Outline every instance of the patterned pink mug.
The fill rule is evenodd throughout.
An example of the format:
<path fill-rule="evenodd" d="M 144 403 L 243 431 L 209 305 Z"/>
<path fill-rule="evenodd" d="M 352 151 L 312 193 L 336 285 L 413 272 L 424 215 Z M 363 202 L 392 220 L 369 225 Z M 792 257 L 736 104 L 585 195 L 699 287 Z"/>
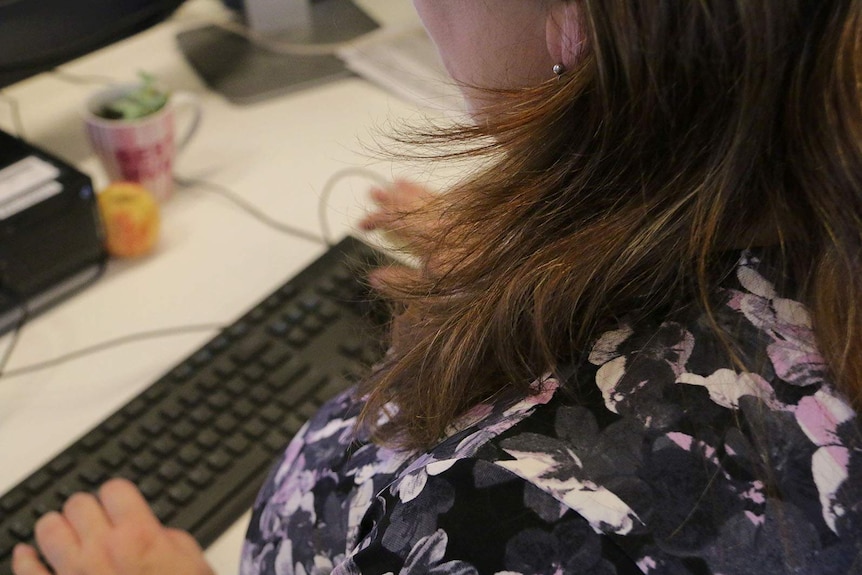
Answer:
<path fill-rule="evenodd" d="M 135 120 L 107 119 L 97 115 L 107 103 L 139 87 L 133 84 L 113 87 L 96 93 L 88 99 L 84 113 L 87 134 L 111 181 L 133 181 L 141 183 L 160 201 L 168 200 L 173 190 L 173 165 L 176 154 L 186 146 L 198 128 L 202 115 L 202 110 L 199 99 L 190 93 L 182 92 L 171 93 L 166 104 L 156 112 Z M 190 117 L 181 136 L 176 136 L 176 115 L 183 112 L 190 112 Z"/>

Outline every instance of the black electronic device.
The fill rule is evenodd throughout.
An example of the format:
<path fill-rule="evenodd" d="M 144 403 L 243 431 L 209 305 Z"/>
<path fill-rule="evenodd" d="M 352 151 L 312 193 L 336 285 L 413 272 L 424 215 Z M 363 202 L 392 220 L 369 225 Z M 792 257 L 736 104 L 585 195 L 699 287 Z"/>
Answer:
<path fill-rule="evenodd" d="M 362 279 L 370 267 L 385 262 L 382 254 L 350 236 L 340 242 L 126 404 L 0 498 L 0 575 L 10 575 L 11 552 L 16 542 L 32 542 L 34 521 L 47 511 L 59 509 L 67 497 L 78 490 L 91 491 L 112 475 L 134 480 L 164 523 L 190 531 L 206 547 L 250 507 L 260 486 L 288 441 L 325 401 L 354 383 L 383 354 L 381 335 L 388 318 L 385 305 L 374 297 Z"/>
<path fill-rule="evenodd" d="M 10 135 L 0 132 L 0 334 L 13 327 L 22 316 L 25 305 L 29 315 L 35 314 L 80 288 L 100 272 L 106 258 L 102 230 L 91 179 L 61 160 Z"/>
<path fill-rule="evenodd" d="M 0 0 L 0 88 L 35 74 L 42 72 L 145 29 L 163 20 L 181 4 L 184 0 Z"/>

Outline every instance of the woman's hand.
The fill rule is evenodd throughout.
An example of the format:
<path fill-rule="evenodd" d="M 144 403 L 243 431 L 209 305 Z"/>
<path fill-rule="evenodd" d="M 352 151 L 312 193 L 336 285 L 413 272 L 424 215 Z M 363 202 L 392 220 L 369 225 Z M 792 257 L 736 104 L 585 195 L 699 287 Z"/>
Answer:
<path fill-rule="evenodd" d="M 388 188 L 375 187 L 369 192 L 376 208 L 358 223 L 361 230 L 368 231 L 378 231 L 384 233 L 396 246 L 417 259 L 420 267 L 428 266 L 432 259 L 430 251 L 431 240 L 441 224 L 439 215 L 428 209 L 436 194 L 423 186 L 404 180 L 397 180 Z M 379 267 L 369 274 L 369 280 L 373 286 L 386 292 L 385 285 L 413 275 L 418 270 L 400 265 Z"/>
<path fill-rule="evenodd" d="M 42 517 L 35 525 L 36 541 L 48 563 L 57 575 L 213 575 L 198 544 L 188 533 L 164 527 L 154 515 L 144 498 L 133 484 L 123 479 L 115 479 L 104 484 L 99 491 L 98 498 L 90 494 L 80 493 L 74 495 L 66 502 L 61 513 L 53 512 Z M 13 570 L 16 575 L 50 575 L 48 568 L 42 563 L 33 547 L 21 544 L 16 547 L 13 556 Z"/>
<path fill-rule="evenodd" d="M 365 231 L 379 231 L 389 234 L 395 241 L 408 247 L 428 238 L 439 224 L 439 220 L 425 210 L 436 194 L 421 185 L 404 180 L 396 180 L 389 188 L 374 187 L 369 194 L 376 208 L 359 222 L 359 227 Z"/>

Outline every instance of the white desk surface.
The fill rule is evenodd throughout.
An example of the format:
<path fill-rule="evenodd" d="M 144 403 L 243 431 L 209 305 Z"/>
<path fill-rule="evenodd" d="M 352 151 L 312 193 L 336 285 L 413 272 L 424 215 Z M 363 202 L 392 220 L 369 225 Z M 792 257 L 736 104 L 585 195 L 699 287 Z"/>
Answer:
<path fill-rule="evenodd" d="M 134 80 L 139 70 L 149 70 L 171 88 L 192 91 L 201 97 L 205 111 L 201 130 L 178 161 L 177 174 L 220 183 L 279 220 L 320 236 L 317 214 L 320 189 L 332 173 L 349 166 L 367 167 L 386 178 L 411 176 L 430 181 L 413 167 L 372 159 L 362 147 L 393 122 L 420 118 L 425 112 L 356 77 L 250 106 L 236 106 L 207 90 L 176 48 L 175 33 L 225 15 L 216 0 L 190 0 L 169 22 L 62 67 L 70 73 Z M 322 245 L 274 232 L 222 198 L 201 189 L 181 189 L 162 208 L 162 237 L 156 253 L 138 261 L 113 261 L 98 283 L 26 324 L 6 369 L 12 370 L 128 334 L 174 326 L 230 323 L 259 299 L 325 251 Z M 0 493 L 6 491 L 213 336 L 215 331 L 131 343 L 36 372 L 0 380 Z M 27 140 L 79 166 L 93 177 L 98 187 L 107 182 L 86 141 L 79 112 L 85 97 L 100 86 L 75 84 L 46 73 L 2 91 L 19 103 Z M 362 212 L 370 181 L 352 176 L 337 185 L 327 207 L 333 237 L 344 236 Z M 206 552 L 218 574 L 235 574 L 247 517 L 240 521 Z M 415 20 L 410 2 L 389 0 L 357 0 L 382 24 L 402 24 Z M 0 128 L 16 133 L 8 109 L 0 100 Z M 12 339 L 8 335 L 0 339 L 0 358 Z"/>

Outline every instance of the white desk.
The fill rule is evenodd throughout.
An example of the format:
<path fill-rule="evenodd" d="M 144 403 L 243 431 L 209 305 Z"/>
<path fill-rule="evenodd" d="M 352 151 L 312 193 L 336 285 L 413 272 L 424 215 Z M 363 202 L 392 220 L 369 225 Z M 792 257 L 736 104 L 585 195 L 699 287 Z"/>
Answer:
<path fill-rule="evenodd" d="M 156 74 L 167 86 L 199 93 L 206 109 L 202 129 L 178 162 L 177 173 L 222 184 L 283 222 L 319 235 L 317 214 L 319 191 L 331 174 L 348 166 L 368 166 L 385 178 L 417 174 L 409 168 L 371 160 L 362 147 L 393 120 L 417 118 L 422 112 L 361 79 L 348 79 L 252 106 L 236 107 L 207 90 L 176 49 L 175 34 L 180 30 L 201 25 L 223 13 L 216 0 L 191 0 L 169 22 L 63 67 L 71 73 L 133 80 L 141 69 Z M 138 261 L 112 261 L 105 276 L 88 289 L 27 324 L 7 368 L 11 370 L 128 334 L 172 326 L 231 322 L 266 293 L 303 268 L 324 250 L 322 245 L 283 235 L 269 229 L 224 199 L 202 190 L 182 189 L 163 208 L 163 234 L 156 254 Z M 208 340 L 212 331 L 129 344 L 40 371 L 0 381 L 0 492 L 5 492 L 80 435 L 154 381 L 163 372 Z M 107 183 L 85 140 L 79 113 L 84 97 L 99 86 L 76 84 L 45 74 L 4 90 L 19 102 L 27 140 L 75 164 L 94 177 L 98 187 Z M 356 177 L 340 182 L 327 206 L 333 237 L 345 235 L 362 212 L 369 181 Z M 235 573 L 245 525 L 240 521 L 207 552 L 218 574 Z M 365 0 L 358 2 L 382 23 L 403 23 L 415 18 L 409 1 Z M 0 128 L 16 132 L 7 110 L 0 101 Z M 8 335 L 0 340 L 0 355 L 11 340 Z"/>

